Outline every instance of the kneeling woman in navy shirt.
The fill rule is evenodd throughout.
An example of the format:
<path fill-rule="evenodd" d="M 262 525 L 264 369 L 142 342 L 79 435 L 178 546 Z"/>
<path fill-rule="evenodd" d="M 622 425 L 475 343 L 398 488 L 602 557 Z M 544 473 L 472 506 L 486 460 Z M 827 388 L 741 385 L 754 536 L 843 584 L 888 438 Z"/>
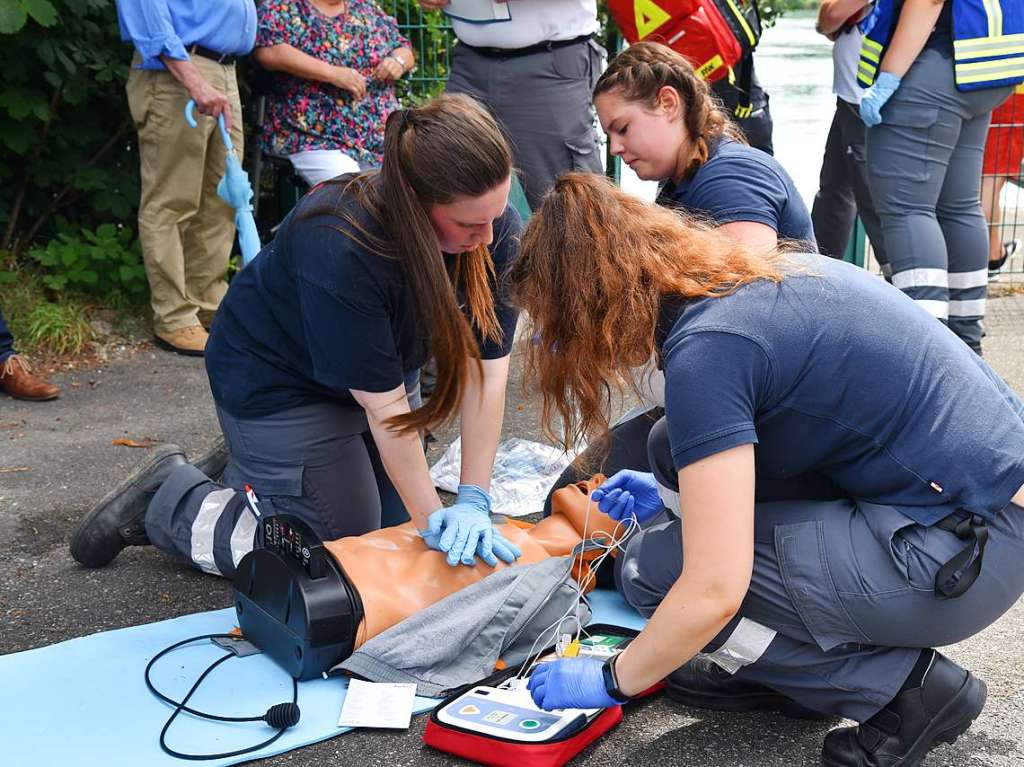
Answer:
<path fill-rule="evenodd" d="M 781 239 L 804 241 L 813 249 L 813 227 L 808 210 L 785 169 L 771 155 L 747 145 L 741 133 L 722 110 L 707 86 L 684 57 L 662 44 L 641 41 L 615 56 L 595 86 L 594 102 L 613 155 L 621 157 L 642 179 L 663 182 L 657 201 L 664 206 L 679 209 L 718 226 L 720 231 L 756 250 L 771 251 Z M 601 469 L 610 474 L 622 469 L 648 470 L 645 445 L 650 428 L 662 413 L 661 377 L 656 373 L 648 378 L 644 393 L 645 405 L 627 414 L 609 435 L 610 446 Z M 552 490 L 577 481 L 584 472 L 579 464 L 567 468 Z"/>
<path fill-rule="evenodd" d="M 650 620 L 645 629 L 610 666 L 583 657 L 543 664 L 530 680 L 533 699 L 544 708 L 611 706 L 668 676 L 669 694 L 692 705 L 739 710 L 772 705 L 792 713 L 837 715 L 860 723 L 829 732 L 823 748 L 824 765 L 917 765 L 932 745 L 957 738 L 981 712 L 987 691 L 983 682 L 930 648 L 958 642 L 986 628 L 1024 593 L 1024 405 L 987 364 L 898 290 L 862 269 L 819 255 L 754 251 L 715 231 L 638 200 L 597 177 L 575 174 L 563 177 L 532 219 L 509 279 L 513 296 L 533 322 L 529 362 L 544 396 L 544 415 L 561 414 L 567 441 L 605 431 L 609 391 L 632 384 L 631 371 L 655 353 L 664 369 L 666 414 L 652 431 L 648 446 L 653 474 L 635 473 L 613 490 L 595 490 L 598 508 L 617 519 L 633 515 L 645 526 L 629 540 L 615 567 L 624 597 Z M 651 522 L 664 511 L 658 487 L 675 500 L 679 517 Z M 711 657 L 687 663 L 700 651 Z"/>
<path fill-rule="evenodd" d="M 443 96 L 422 107 L 394 112 L 387 120 L 382 170 L 340 177 L 314 188 L 286 218 L 272 242 L 235 278 L 217 316 L 205 357 L 217 412 L 230 454 L 221 483 L 186 462 L 178 447 L 159 449 L 134 477 L 109 495 L 84 519 L 72 539 L 72 555 L 86 566 L 103 566 L 127 544 L 150 542 L 210 572 L 229 575 L 252 545 L 255 520 L 242 489 L 250 484 L 264 513 L 288 513 L 301 518 L 324 540 L 355 535 L 412 519 L 430 546 L 448 552 L 449 565 L 516 560 L 519 552 L 490 527 L 488 488 L 502 422 L 510 350 L 518 314 L 502 297 L 498 285 L 517 251 L 521 219 L 508 202 L 512 168 L 511 150 L 494 120 L 468 96 Z M 461 419 L 462 455 L 461 483 L 456 504 L 444 509 L 433 486 L 422 447 L 421 430 L 443 423 L 458 414 Z M 430 354 L 437 360 L 438 380 L 434 395 L 423 405 L 418 398 L 417 372 Z"/>

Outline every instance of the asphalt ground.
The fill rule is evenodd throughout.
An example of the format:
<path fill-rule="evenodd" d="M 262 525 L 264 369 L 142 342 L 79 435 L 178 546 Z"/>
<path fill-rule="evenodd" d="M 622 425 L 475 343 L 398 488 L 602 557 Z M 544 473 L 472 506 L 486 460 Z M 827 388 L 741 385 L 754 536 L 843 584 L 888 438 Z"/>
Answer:
<path fill-rule="evenodd" d="M 55 377 L 65 392 L 59 401 L 35 404 L 0 398 L 0 540 L 7 542 L 0 549 L 0 654 L 21 651 L 96 632 L 231 606 L 230 583 L 198 573 L 149 547 L 127 549 L 108 568 L 91 571 L 80 568 L 68 554 L 68 538 L 78 518 L 128 472 L 144 451 L 111 444 L 118 438 L 177 443 L 192 457 L 211 444 L 218 430 L 202 362 L 147 348 L 98 369 Z M 789 767 L 818 764 L 822 737 L 839 722 L 801 722 L 766 713 L 725 714 L 682 707 L 660 698 L 632 706 L 623 724 L 577 758 L 573 764 L 660 765 L 701 765 L 705 767 Z M 988 705 L 973 727 L 952 746 L 939 747 L 924 762 L 929 767 L 1020 767 L 1024 760 L 1024 606 L 1019 603 L 986 631 L 945 651 L 988 683 Z M 435 765 L 461 763 L 424 747 L 420 739 L 426 718 L 421 715 L 407 732 L 357 731 L 259 763 L 269 765 Z M 1018 392 L 1024 392 L 1024 297 L 1012 296 L 990 300 L 986 357 Z M 542 440 L 537 399 L 523 394 L 517 366 L 510 384 L 505 434 Z M 451 437 L 449 433 L 432 450 L 433 461 Z"/>

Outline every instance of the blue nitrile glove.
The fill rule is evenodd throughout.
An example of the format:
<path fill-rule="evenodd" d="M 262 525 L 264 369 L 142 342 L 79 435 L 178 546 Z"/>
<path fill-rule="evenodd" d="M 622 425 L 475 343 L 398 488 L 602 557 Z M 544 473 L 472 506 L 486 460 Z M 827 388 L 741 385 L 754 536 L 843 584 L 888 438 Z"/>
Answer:
<path fill-rule="evenodd" d="M 653 473 L 630 470 L 620 470 L 594 490 L 590 498 L 598 503 L 598 509 L 616 521 L 628 520 L 630 515 L 635 516 L 638 522 L 643 523 L 660 513 L 664 508 Z"/>
<path fill-rule="evenodd" d="M 872 127 L 882 123 L 881 109 L 901 84 L 901 78 L 888 72 L 881 72 L 872 86 L 867 89 L 862 98 L 859 109 L 861 119 L 867 127 Z"/>
<path fill-rule="evenodd" d="M 452 567 L 460 564 L 473 565 L 477 555 L 490 566 L 496 565 L 498 557 L 511 564 L 521 553 L 518 548 L 493 529 L 490 517 L 490 497 L 483 489 L 475 485 L 460 485 L 455 505 L 435 511 L 428 518 L 428 529 L 420 532 L 428 547 L 448 553 L 447 561 Z"/>
<path fill-rule="evenodd" d="M 566 708 L 605 708 L 622 705 L 609 695 L 605 687 L 602 669 L 603 662 L 594 658 L 577 658 L 560 659 L 539 664 L 529 678 L 528 689 L 536 706 L 546 710 Z"/>

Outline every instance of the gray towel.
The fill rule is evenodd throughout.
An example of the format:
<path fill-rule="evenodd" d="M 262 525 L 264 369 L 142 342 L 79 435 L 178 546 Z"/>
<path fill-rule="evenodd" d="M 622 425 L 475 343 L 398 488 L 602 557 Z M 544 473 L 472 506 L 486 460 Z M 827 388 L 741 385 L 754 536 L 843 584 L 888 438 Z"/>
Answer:
<path fill-rule="evenodd" d="M 419 696 L 438 697 L 457 687 L 477 681 L 492 674 L 499 657 L 511 666 L 525 660 L 533 645 L 536 652 L 554 644 L 559 630 L 553 625 L 562 615 L 569 614 L 561 629 L 563 633 L 575 632 L 579 620 L 584 626 L 591 618 L 589 607 L 582 602 L 577 616 L 573 610 L 577 597 L 575 581 L 569 575 L 573 559 L 567 556 L 547 559 L 539 563 L 507 568 L 449 596 L 371 639 L 352 655 L 331 670 L 342 669 L 372 681 L 416 683 Z"/>

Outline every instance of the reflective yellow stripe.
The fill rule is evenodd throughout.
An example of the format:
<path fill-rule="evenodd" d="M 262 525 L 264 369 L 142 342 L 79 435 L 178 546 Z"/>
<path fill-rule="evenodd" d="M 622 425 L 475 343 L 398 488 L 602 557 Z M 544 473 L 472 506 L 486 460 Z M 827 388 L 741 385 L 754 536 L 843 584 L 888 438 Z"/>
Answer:
<path fill-rule="evenodd" d="M 859 73 L 857 78 L 859 82 L 863 83 L 867 86 L 871 86 L 874 80 L 873 75 L 867 75 L 864 73 Z"/>
<path fill-rule="evenodd" d="M 1007 79 L 1024 78 L 1024 58 L 1014 61 L 992 62 L 999 64 L 1002 68 L 985 70 L 976 70 L 964 73 L 959 67 L 956 71 L 956 81 L 958 85 L 986 82 L 994 82 Z"/>
<path fill-rule="evenodd" d="M 858 66 L 858 71 L 866 74 L 873 77 L 877 71 L 877 67 L 865 61 L 861 60 Z"/>
<path fill-rule="evenodd" d="M 955 69 L 957 73 L 963 72 L 965 73 L 989 70 L 996 70 L 1005 67 L 1009 67 L 1019 65 L 1024 65 L 1024 56 L 1016 56 L 1014 57 L 987 61 L 964 63 L 955 63 Z"/>
<path fill-rule="evenodd" d="M 883 48 L 882 44 L 879 43 L 865 36 L 862 41 L 862 48 L 867 48 L 872 49 L 878 52 L 881 52 Z"/>
<path fill-rule="evenodd" d="M 732 0 L 727 0 L 729 6 L 747 36 L 750 45 L 755 46 L 757 41 L 753 33 L 744 16 Z"/>
<path fill-rule="evenodd" d="M 990 35 L 995 36 L 1000 36 L 1003 32 L 1003 16 L 1001 6 L 1001 0 L 989 0 L 989 2 L 993 8 L 993 16 L 990 22 Z"/>
<path fill-rule="evenodd" d="M 875 62 L 879 62 L 880 56 L 876 53 L 869 50 L 863 50 L 862 48 L 860 55 L 862 59 L 867 59 Z"/>
<path fill-rule="evenodd" d="M 1002 30 L 1002 12 L 1000 4 L 1000 0 L 982 0 L 988 26 L 988 34 L 990 38 L 1001 34 Z"/>
<path fill-rule="evenodd" d="M 1024 32 L 1019 34 L 991 36 L 954 40 L 954 48 L 957 53 L 973 53 L 978 50 L 983 50 L 994 46 L 996 47 L 1005 45 L 1024 44 Z"/>
<path fill-rule="evenodd" d="M 957 61 L 985 58 L 1015 56 L 1024 54 L 1024 44 L 1008 46 L 998 48 L 992 48 L 981 52 L 968 55 L 964 55 L 956 54 Z"/>

